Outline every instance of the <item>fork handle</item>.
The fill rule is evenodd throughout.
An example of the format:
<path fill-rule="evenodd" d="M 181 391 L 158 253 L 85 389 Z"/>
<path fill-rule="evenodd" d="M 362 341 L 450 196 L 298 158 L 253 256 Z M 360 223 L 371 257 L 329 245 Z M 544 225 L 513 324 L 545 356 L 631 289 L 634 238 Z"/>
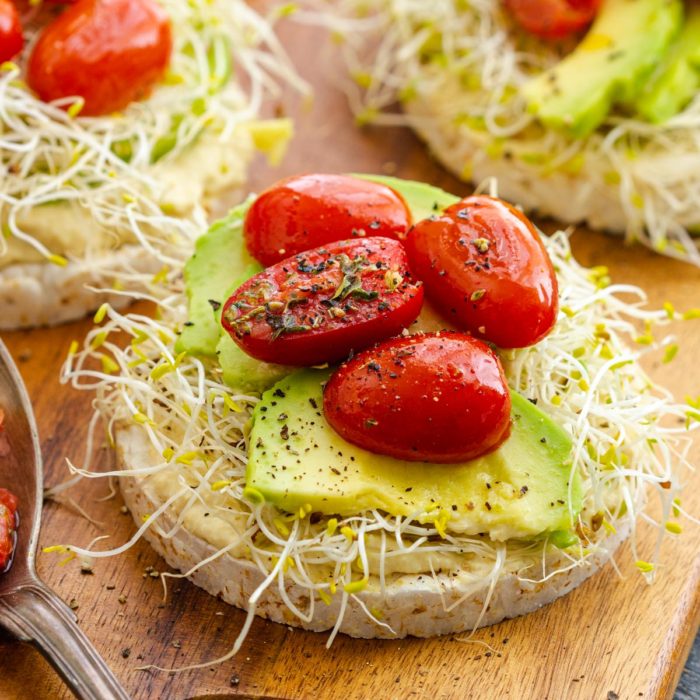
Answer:
<path fill-rule="evenodd" d="M 0 624 L 20 640 L 33 643 L 55 668 L 76 696 L 82 700 L 129 700 L 129 697 L 109 668 L 77 624 L 73 612 L 56 594 L 40 583 L 32 583 L 0 598 Z"/>

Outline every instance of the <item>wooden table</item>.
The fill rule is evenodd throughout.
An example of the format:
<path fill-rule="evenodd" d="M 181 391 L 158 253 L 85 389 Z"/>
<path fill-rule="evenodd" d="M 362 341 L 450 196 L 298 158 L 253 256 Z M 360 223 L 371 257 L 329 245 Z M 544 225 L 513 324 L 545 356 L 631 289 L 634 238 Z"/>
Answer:
<path fill-rule="evenodd" d="M 699 621 L 700 533 L 690 524 L 682 537 L 668 546 L 663 559 L 669 566 L 655 586 L 645 586 L 629 561 L 627 546 L 621 551 L 623 581 L 608 567 L 567 597 L 534 614 L 479 631 L 473 639 L 492 645 L 494 653 L 477 643 L 460 643 L 447 637 L 432 640 L 368 641 L 339 637 L 330 650 L 325 650 L 326 635 L 303 632 L 258 619 L 243 650 L 233 661 L 211 668 L 174 675 L 133 670 L 142 663 L 182 666 L 217 657 L 228 650 L 243 621 L 243 614 L 185 582 L 175 585 L 167 602 L 163 604 L 160 583 L 146 572 L 147 566 L 159 571 L 165 564 L 143 543 L 122 556 L 97 563 L 93 574 L 82 574 L 76 565 L 57 566 L 55 556 L 39 556 L 40 575 L 74 606 L 80 623 L 135 698 L 184 698 L 223 695 L 287 698 L 486 698 L 540 699 L 671 698 Z M 471 189 L 445 174 L 410 133 L 400 129 L 356 130 L 337 86 L 333 60 L 316 56 L 313 65 L 305 65 L 306 48 L 320 41 L 311 29 L 286 32 L 301 69 L 312 78 L 318 94 L 313 109 L 297 108 L 298 134 L 284 167 L 273 173 L 261 162 L 254 169 L 252 188 L 260 188 L 281 175 L 304 171 L 376 171 L 425 180 L 460 194 Z M 73 338 L 80 338 L 91 325 L 88 321 L 54 329 L 4 334 L 4 338 L 16 358 L 33 400 L 42 437 L 48 485 L 66 479 L 65 458 L 81 461 L 92 396 L 58 386 L 58 370 Z M 584 263 L 608 265 L 616 281 L 644 284 L 654 305 L 669 300 L 678 307 L 700 306 L 700 271 L 583 230 L 572 237 L 576 254 Z M 66 505 L 46 504 L 41 545 L 63 542 L 86 543 L 99 534 L 111 534 L 110 544 L 123 543 L 135 529 L 129 515 L 120 512 L 121 498 L 98 501 L 108 493 L 103 481 L 81 483 L 70 495 L 100 524 L 91 524 Z M 67 692 L 35 650 L 0 639 L 0 698 L 38 700 L 67 697 Z M 682 338 L 680 355 L 670 365 L 652 364 L 652 375 L 681 395 L 700 394 L 700 321 L 672 329 Z M 689 483 L 683 504 L 700 514 L 700 475 Z M 110 451 L 102 448 L 97 461 L 106 467 L 112 463 Z M 700 465 L 700 441 L 696 440 L 692 458 Z"/>

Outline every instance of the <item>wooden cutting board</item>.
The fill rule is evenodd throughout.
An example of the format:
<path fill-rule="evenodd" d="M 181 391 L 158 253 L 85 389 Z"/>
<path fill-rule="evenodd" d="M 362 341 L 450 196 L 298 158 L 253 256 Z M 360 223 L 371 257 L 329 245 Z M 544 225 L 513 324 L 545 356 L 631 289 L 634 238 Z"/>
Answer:
<path fill-rule="evenodd" d="M 647 587 L 632 567 L 627 546 L 620 551 L 622 580 L 608 567 L 565 598 L 536 613 L 479 631 L 468 644 L 447 637 L 430 640 L 368 641 L 339 637 L 329 651 L 325 649 L 326 635 L 304 632 L 258 619 L 238 657 L 222 665 L 174 675 L 133 670 L 142 663 L 182 666 L 215 658 L 228 650 L 243 621 L 243 614 L 185 582 L 177 583 L 164 604 L 159 580 L 146 573 L 147 566 L 159 571 L 165 566 L 146 544 L 139 544 L 120 557 L 98 563 L 92 575 L 82 574 L 75 565 L 59 566 L 54 555 L 39 555 L 39 573 L 67 601 L 73 601 L 79 621 L 134 698 L 190 698 L 216 695 L 357 700 L 367 698 L 467 698 L 559 699 L 670 698 L 698 625 L 700 609 L 700 528 L 688 524 L 681 538 L 668 542 L 658 583 Z M 301 171 L 375 171 L 424 180 L 459 194 L 470 188 L 445 174 L 410 133 L 401 129 L 356 130 L 338 86 L 336 62 L 329 56 L 306 57 L 323 39 L 311 29 L 287 28 L 284 34 L 301 69 L 318 91 L 313 107 L 300 105 L 295 111 L 299 132 L 284 167 L 274 172 L 258 162 L 251 186 L 258 189 L 280 176 Z M 82 460 L 92 396 L 60 386 L 56 377 L 71 341 L 87 332 L 89 321 L 53 329 L 3 334 L 19 366 L 33 399 L 42 439 L 48 485 L 66 479 L 65 459 Z M 576 254 L 584 264 L 608 265 L 615 281 L 642 284 L 657 307 L 667 299 L 679 308 L 700 306 L 700 270 L 656 256 L 602 235 L 580 230 L 572 237 Z M 67 505 L 46 504 L 41 545 L 65 542 L 86 544 L 96 535 L 110 534 L 109 545 L 125 542 L 135 529 L 129 515 L 122 514 L 120 497 L 108 499 L 106 482 L 83 482 L 68 494 L 98 522 L 90 524 Z M 69 696 L 46 662 L 32 649 L 0 638 L 0 698 L 39 700 Z M 670 387 L 679 396 L 700 394 L 700 325 L 699 321 L 673 327 L 681 342 L 681 352 L 671 364 L 652 363 L 649 368 L 654 378 Z M 688 482 L 683 505 L 700 515 L 700 474 Z M 97 462 L 106 468 L 113 462 L 109 451 L 101 449 Z M 700 440 L 696 440 L 690 459 L 700 466 Z"/>

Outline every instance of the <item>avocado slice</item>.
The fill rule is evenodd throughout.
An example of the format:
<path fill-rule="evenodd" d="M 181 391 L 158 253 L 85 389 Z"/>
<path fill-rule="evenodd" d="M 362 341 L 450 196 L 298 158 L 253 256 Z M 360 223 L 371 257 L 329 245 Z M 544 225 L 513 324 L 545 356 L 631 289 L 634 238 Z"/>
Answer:
<path fill-rule="evenodd" d="M 681 33 L 635 102 L 638 114 L 645 119 L 656 124 L 662 123 L 681 111 L 697 93 L 700 86 L 700 5 L 691 3 L 688 9 L 688 14 Z"/>
<path fill-rule="evenodd" d="M 248 355 L 224 331 L 219 340 L 216 352 L 222 372 L 222 377 L 225 384 L 234 389 L 246 393 L 260 393 L 294 370 L 288 366 L 262 362 Z"/>
<path fill-rule="evenodd" d="M 252 199 L 231 210 L 227 216 L 217 221 L 196 241 L 194 254 L 185 265 L 184 274 L 189 313 L 187 322 L 176 343 L 176 351 L 194 355 L 215 356 L 221 331 L 216 307 L 226 301 L 225 293 L 231 286 L 232 280 L 248 278 L 263 268 L 247 251 L 243 235 L 243 220 Z"/>
<path fill-rule="evenodd" d="M 458 197 L 439 188 L 421 182 L 379 175 L 352 173 L 353 176 L 370 181 L 377 182 L 392 188 L 403 196 L 411 212 L 413 221 L 416 222 L 441 212 L 444 209 L 459 201 Z"/>
<path fill-rule="evenodd" d="M 583 137 L 595 130 L 607 116 L 613 104 L 632 102 L 643 89 L 647 79 L 665 55 L 681 26 L 683 11 L 682 0 L 604 0 L 596 19 L 585 37 L 575 50 L 553 67 L 524 84 L 520 90 L 528 103 L 528 108 L 547 127 L 565 130 L 575 137 Z"/>
<path fill-rule="evenodd" d="M 396 516 L 415 516 L 441 529 L 473 535 L 482 533 L 499 542 L 513 538 L 532 538 L 569 529 L 582 506 L 582 488 L 578 475 L 571 480 L 571 441 L 567 434 L 531 402 L 512 392 L 512 435 L 496 451 L 469 462 L 454 464 L 437 464 L 402 461 L 367 451 L 345 441 L 329 426 L 323 415 L 323 386 L 329 375 L 328 371 L 303 370 L 285 378 L 263 394 L 253 413 L 246 481 L 249 495 L 261 496 L 284 511 L 297 512 L 302 509 L 330 515 L 350 516 L 368 509 L 377 509 Z"/>

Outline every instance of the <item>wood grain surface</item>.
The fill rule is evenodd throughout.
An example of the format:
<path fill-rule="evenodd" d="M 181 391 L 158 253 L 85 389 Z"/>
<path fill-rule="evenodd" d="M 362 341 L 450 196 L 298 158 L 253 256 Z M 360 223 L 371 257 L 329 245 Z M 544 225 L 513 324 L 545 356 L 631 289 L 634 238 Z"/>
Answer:
<path fill-rule="evenodd" d="M 176 674 L 136 671 L 141 663 L 182 666 L 214 658 L 228 650 L 243 621 L 243 614 L 185 582 L 177 583 L 164 604 L 160 583 L 145 570 L 150 567 L 159 572 L 165 564 L 145 544 L 138 544 L 122 556 L 97 563 L 93 574 L 82 574 L 76 565 L 57 566 L 54 556 L 39 555 L 39 573 L 66 601 L 73 601 L 79 621 L 134 698 L 185 698 L 233 695 L 261 698 L 430 698 L 595 699 L 671 697 L 696 630 L 700 611 L 700 530 L 689 524 L 681 537 L 667 543 L 659 582 L 647 587 L 633 568 L 626 545 L 620 553 L 622 580 L 608 567 L 568 596 L 531 615 L 476 632 L 471 643 L 450 639 L 382 641 L 354 640 L 341 635 L 330 650 L 325 649 L 326 635 L 307 633 L 258 619 L 240 655 L 224 665 Z M 252 189 L 260 188 L 282 175 L 303 171 L 375 171 L 424 180 L 460 194 L 470 189 L 446 175 L 411 134 L 403 129 L 356 130 L 338 86 L 337 63 L 320 49 L 321 37 L 311 29 L 286 28 L 285 39 L 317 93 L 313 106 L 294 106 L 299 132 L 284 167 L 274 173 L 260 162 L 254 169 Z M 66 479 L 65 458 L 81 461 L 92 397 L 58 385 L 58 371 L 72 339 L 81 337 L 91 325 L 88 321 L 58 328 L 4 334 L 33 399 L 42 438 L 48 485 Z M 580 230 L 572 236 L 575 252 L 583 263 L 608 265 L 615 281 L 644 284 L 654 305 L 669 300 L 679 308 L 700 305 L 700 270 L 656 256 L 602 235 Z M 130 516 L 122 513 L 120 497 L 101 500 L 109 494 L 105 480 L 83 482 L 69 494 L 99 523 L 91 524 L 66 505 L 46 504 L 41 544 L 69 541 L 84 544 L 97 535 L 108 534 L 110 545 L 123 542 L 135 531 Z M 0 698 L 39 700 L 68 697 L 68 693 L 46 663 L 33 649 L 0 638 Z M 700 321 L 672 328 L 681 340 L 681 352 L 671 364 L 652 363 L 648 369 L 680 396 L 700 394 Z M 700 474 L 688 482 L 683 505 L 700 514 Z M 102 448 L 96 462 L 107 468 L 112 462 L 110 451 Z M 695 443 L 691 458 L 700 465 L 700 440 Z"/>

